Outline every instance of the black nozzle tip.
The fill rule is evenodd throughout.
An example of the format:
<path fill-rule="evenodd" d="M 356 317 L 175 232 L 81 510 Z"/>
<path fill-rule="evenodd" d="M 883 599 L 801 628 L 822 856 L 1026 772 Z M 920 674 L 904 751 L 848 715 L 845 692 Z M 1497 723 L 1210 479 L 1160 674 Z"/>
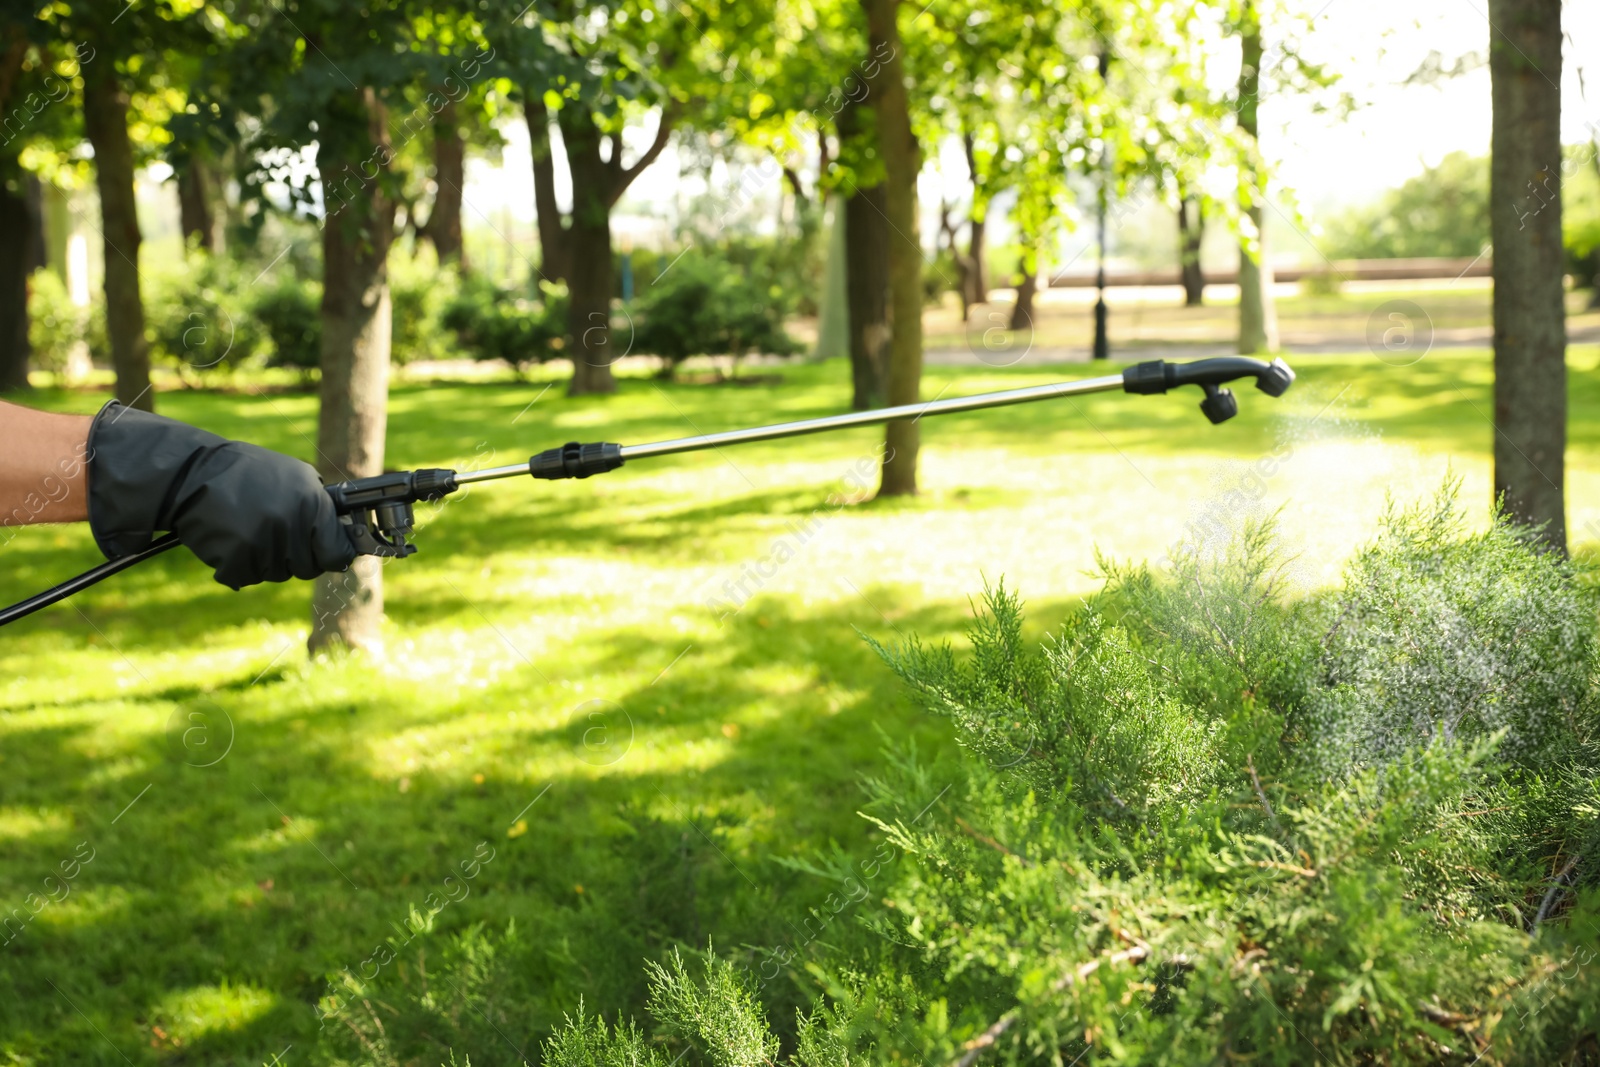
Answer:
<path fill-rule="evenodd" d="M 1289 388 L 1295 379 L 1295 373 L 1282 358 L 1275 358 L 1257 378 L 1257 388 L 1271 397 L 1281 397 Z"/>
<path fill-rule="evenodd" d="M 1212 424 L 1219 424 L 1236 416 L 1238 412 L 1238 402 L 1231 390 L 1224 388 L 1208 387 L 1206 396 L 1200 404 L 1200 408 Z"/>

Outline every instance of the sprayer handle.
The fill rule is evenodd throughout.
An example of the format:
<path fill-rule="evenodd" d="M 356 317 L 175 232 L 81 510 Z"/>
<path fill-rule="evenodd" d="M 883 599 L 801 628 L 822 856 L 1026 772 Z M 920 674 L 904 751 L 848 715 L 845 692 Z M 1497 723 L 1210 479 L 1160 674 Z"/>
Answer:
<path fill-rule="evenodd" d="M 414 527 L 413 505 L 418 502 L 439 500 L 457 489 L 456 472 L 448 469 L 421 469 L 413 471 L 399 471 L 325 486 L 358 552 L 363 555 L 401 558 L 411 555 L 417 549 L 407 541 Z"/>

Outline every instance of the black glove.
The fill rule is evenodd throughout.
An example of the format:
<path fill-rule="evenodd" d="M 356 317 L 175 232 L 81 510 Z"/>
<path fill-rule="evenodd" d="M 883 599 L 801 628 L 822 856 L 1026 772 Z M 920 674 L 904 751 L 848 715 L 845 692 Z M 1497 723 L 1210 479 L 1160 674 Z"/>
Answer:
<path fill-rule="evenodd" d="M 112 561 L 148 547 L 156 531 L 174 531 L 187 548 L 214 569 L 216 581 L 235 589 L 265 581 L 313 578 L 325 572 L 345 570 L 357 556 L 357 552 L 312 466 L 248 443 L 234 442 L 177 421 L 125 407 L 113 400 L 97 414 L 89 433 L 89 521 L 97 546 Z"/>

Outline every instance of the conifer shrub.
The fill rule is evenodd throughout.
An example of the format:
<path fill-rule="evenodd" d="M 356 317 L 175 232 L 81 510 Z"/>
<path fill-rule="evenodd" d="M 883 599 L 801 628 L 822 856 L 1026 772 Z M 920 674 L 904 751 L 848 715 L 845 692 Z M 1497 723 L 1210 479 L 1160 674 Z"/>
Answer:
<path fill-rule="evenodd" d="M 1583 1062 L 1595 1053 L 1595 876 L 1599 868 L 1594 601 L 1566 561 L 1531 549 L 1525 532 L 1502 520 L 1482 534 L 1467 534 L 1450 491 L 1426 507 L 1393 512 L 1329 597 L 1284 604 L 1268 526 L 1248 530 L 1218 559 L 1178 552 L 1168 573 L 1109 566 L 1107 590 L 1036 651 L 1023 640 L 1021 602 L 1001 587 L 988 592 L 965 658 L 911 641 L 883 653 L 929 710 L 952 719 L 961 742 L 983 758 L 966 766 L 950 817 L 911 827 L 880 815 L 880 826 L 911 861 L 876 918 L 875 974 L 857 993 L 892 987 L 903 994 L 894 1023 L 928 1061 L 1151 1062 Z M 884 789 L 877 810 L 906 810 L 921 791 Z M 1558 966 L 1562 982 L 1534 980 Z"/>
<path fill-rule="evenodd" d="M 1426 507 L 1394 511 L 1332 592 L 1296 602 L 1284 596 L 1270 525 L 1250 528 L 1222 553 L 1175 552 L 1167 569 L 1106 564 L 1106 588 L 1040 643 L 1026 637 L 1021 599 L 1001 584 L 986 591 L 964 651 L 911 639 L 879 651 L 925 709 L 950 721 L 961 752 L 929 762 L 911 750 L 891 753 L 888 773 L 868 781 L 864 813 L 881 837 L 871 870 L 835 854 L 800 866 L 853 892 L 855 923 L 794 952 L 702 956 L 698 970 L 675 952 L 648 967 L 642 1024 L 617 1011 L 611 1024 L 580 1009 L 545 1044 L 541 1060 L 556 1067 L 848 1067 L 852 1062 L 972 1067 L 994 1064 L 1591 1064 L 1600 1062 L 1600 763 L 1595 734 L 1595 605 L 1584 577 L 1502 519 L 1481 534 L 1465 531 L 1450 492 Z M 763 1014 L 779 973 L 815 1002 L 791 1025 Z M 501 1062 L 493 1047 L 472 1047 L 473 1062 Z"/>
<path fill-rule="evenodd" d="M 1330 605 L 1335 614 L 1320 639 L 1322 684 L 1314 689 L 1297 726 L 1306 758 L 1333 778 L 1355 767 L 1387 762 L 1431 737 L 1472 739 L 1500 733 L 1499 755 L 1528 771 L 1572 762 L 1592 737 L 1595 713 L 1591 683 L 1596 664 L 1593 597 L 1575 580 L 1572 566 L 1557 555 L 1529 551 L 1523 531 L 1502 520 L 1480 534 L 1466 534 L 1452 494 L 1445 493 L 1430 506 L 1392 513 L 1378 539 L 1356 557 L 1342 590 Z"/>

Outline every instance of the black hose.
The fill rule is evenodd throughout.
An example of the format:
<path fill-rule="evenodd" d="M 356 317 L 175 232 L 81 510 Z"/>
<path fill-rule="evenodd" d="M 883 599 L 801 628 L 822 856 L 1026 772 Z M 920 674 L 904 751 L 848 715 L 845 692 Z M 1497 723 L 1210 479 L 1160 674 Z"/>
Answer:
<path fill-rule="evenodd" d="M 100 565 L 25 600 L 0 610 L 0 627 L 58 602 L 115 574 L 177 546 L 181 543 L 176 534 L 169 533 L 155 540 L 144 550 Z"/>

